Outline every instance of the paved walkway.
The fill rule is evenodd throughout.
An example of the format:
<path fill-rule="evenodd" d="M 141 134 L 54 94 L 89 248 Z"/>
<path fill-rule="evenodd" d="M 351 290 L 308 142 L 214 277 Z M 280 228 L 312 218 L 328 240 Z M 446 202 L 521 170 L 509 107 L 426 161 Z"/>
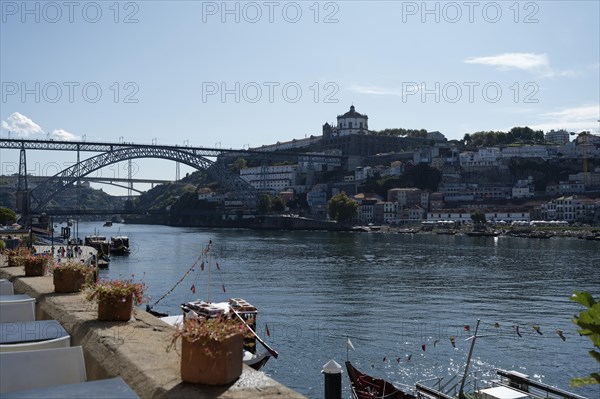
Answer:
<path fill-rule="evenodd" d="M 84 262 L 89 263 L 93 257 L 97 256 L 97 250 L 90 246 L 79 245 L 80 251 L 76 251 L 73 249 L 77 246 L 69 246 L 68 248 L 72 250 L 74 256 L 67 258 L 67 246 L 63 245 L 54 245 L 54 254 L 53 258 L 55 262 L 70 260 L 79 261 L 83 260 Z M 50 253 L 52 248 L 50 245 L 34 245 L 34 247 L 38 253 Z M 59 249 L 64 248 L 64 253 L 65 254 Z"/>

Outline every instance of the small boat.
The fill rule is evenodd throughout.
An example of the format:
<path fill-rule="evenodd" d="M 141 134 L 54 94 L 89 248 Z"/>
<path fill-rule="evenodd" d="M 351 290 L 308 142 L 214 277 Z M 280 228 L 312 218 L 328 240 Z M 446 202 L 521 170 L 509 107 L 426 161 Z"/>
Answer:
<path fill-rule="evenodd" d="M 84 245 L 92 247 L 97 250 L 97 260 L 99 268 L 107 268 L 110 261 L 110 256 L 109 258 L 110 250 L 110 244 L 105 236 L 95 235 L 85 236 Z"/>
<path fill-rule="evenodd" d="M 170 325 L 175 326 L 182 323 L 184 318 L 205 319 L 224 316 L 232 317 L 236 317 L 250 328 L 253 334 L 253 338 L 244 338 L 243 363 L 257 370 L 258 370 L 267 363 L 271 355 L 277 357 L 278 353 L 268 347 L 264 341 L 255 333 L 256 329 L 256 321 L 258 312 L 256 308 L 243 299 L 239 298 L 230 298 L 229 302 L 209 303 L 200 300 L 188 302 L 181 305 L 183 311 L 183 315 L 169 316 L 155 311 L 147 307 L 147 311 L 152 314 L 159 317 L 162 321 Z M 256 346 L 257 340 L 270 351 L 266 352 L 257 353 Z"/>
<path fill-rule="evenodd" d="M 478 237 L 495 237 L 501 234 L 499 233 L 501 232 L 495 230 L 491 231 L 483 230 L 474 230 L 470 231 L 466 231 L 465 233 L 467 236 Z"/>
<path fill-rule="evenodd" d="M 112 236 L 110 244 L 110 253 L 117 255 L 125 255 L 129 254 L 129 238 L 126 236 Z"/>
<path fill-rule="evenodd" d="M 183 311 L 181 315 L 174 316 L 158 312 L 151 308 L 157 304 L 169 294 L 167 293 L 151 306 L 147 304 L 146 311 L 159 318 L 164 322 L 172 326 L 176 326 L 182 323 L 184 319 L 190 318 L 206 320 L 206 319 L 224 316 L 238 319 L 244 325 L 248 328 L 252 335 L 252 338 L 244 338 L 243 363 L 257 370 L 264 366 L 271 356 L 277 359 L 278 353 L 259 337 L 256 332 L 256 327 L 258 311 L 256 308 L 245 300 L 240 298 L 230 298 L 228 302 L 210 302 L 210 283 L 212 243 L 211 240 L 207 247 L 203 249 L 201 257 L 199 257 L 186 274 L 181 278 L 169 292 L 173 292 L 177 285 L 183 281 L 186 275 L 191 272 L 199 261 L 203 260 L 200 267 L 202 271 L 206 267 L 208 274 L 208 301 L 198 300 L 183 303 L 180 307 Z M 257 342 L 261 344 L 268 352 L 257 352 Z M 217 262 L 217 270 L 221 270 Z"/>
<path fill-rule="evenodd" d="M 374 399 L 378 398 L 401 399 L 417 399 L 414 395 L 410 394 L 398 389 L 392 384 L 382 379 L 375 378 L 361 372 L 352 365 L 350 361 L 346 361 L 345 363 L 348 374 L 353 399 Z"/>

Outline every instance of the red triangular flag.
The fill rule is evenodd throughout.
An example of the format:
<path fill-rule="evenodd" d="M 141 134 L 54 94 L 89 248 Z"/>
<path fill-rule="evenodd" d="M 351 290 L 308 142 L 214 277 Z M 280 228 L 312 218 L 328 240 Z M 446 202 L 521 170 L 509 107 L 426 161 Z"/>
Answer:
<path fill-rule="evenodd" d="M 267 324 L 265 324 L 265 331 L 267 336 L 270 337 L 270 331 Z"/>
<path fill-rule="evenodd" d="M 465 331 L 470 331 L 470 325 L 465 325 L 464 327 Z"/>
<path fill-rule="evenodd" d="M 194 283 L 191 287 L 191 289 L 192 293 L 194 293 L 195 295 L 196 290 L 195 285 Z"/>
<path fill-rule="evenodd" d="M 216 262 L 216 266 L 217 270 L 221 270 L 220 266 L 218 262 Z"/>
<path fill-rule="evenodd" d="M 204 268 L 204 262 L 202 262 L 201 265 L 201 269 L 203 272 Z"/>
<path fill-rule="evenodd" d="M 224 284 L 222 284 L 222 288 L 224 293 L 226 293 L 226 290 Z"/>

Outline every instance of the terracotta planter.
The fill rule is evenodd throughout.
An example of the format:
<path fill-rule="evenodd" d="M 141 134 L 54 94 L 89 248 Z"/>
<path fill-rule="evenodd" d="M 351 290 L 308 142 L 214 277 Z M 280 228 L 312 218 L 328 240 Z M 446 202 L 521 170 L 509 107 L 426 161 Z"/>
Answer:
<path fill-rule="evenodd" d="M 242 334 L 234 334 L 219 342 L 212 340 L 207 343 L 203 343 L 199 341 L 193 342 L 189 342 L 184 336 L 182 340 L 181 365 L 181 379 L 185 382 L 198 383 L 210 385 L 224 385 L 229 384 L 236 380 L 241 375 L 242 369 L 242 360 L 243 338 Z"/>
<path fill-rule="evenodd" d="M 105 321 L 127 321 L 131 318 L 133 307 L 133 294 L 126 297 L 116 297 L 99 295 L 98 300 L 98 320 Z"/>
<path fill-rule="evenodd" d="M 53 281 L 56 293 L 72 293 L 79 292 L 84 284 L 87 275 L 79 270 L 65 269 L 55 269 L 53 273 Z"/>
<path fill-rule="evenodd" d="M 25 276 L 29 277 L 38 276 L 43 276 L 45 271 L 46 260 L 37 259 L 32 261 L 26 260 L 24 263 L 25 272 Z"/>

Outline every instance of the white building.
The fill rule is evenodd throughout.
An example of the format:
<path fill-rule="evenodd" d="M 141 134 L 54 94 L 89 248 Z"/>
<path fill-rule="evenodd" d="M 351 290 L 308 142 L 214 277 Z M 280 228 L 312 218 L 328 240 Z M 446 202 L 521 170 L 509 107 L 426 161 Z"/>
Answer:
<path fill-rule="evenodd" d="M 489 147 L 485 148 L 482 148 L 475 152 L 464 152 L 459 155 L 460 165 L 463 167 L 484 167 L 497 166 L 501 155 L 499 148 L 493 147 Z"/>
<path fill-rule="evenodd" d="M 369 177 L 372 177 L 374 174 L 374 169 L 368 166 L 364 166 L 366 167 L 356 167 L 355 172 L 355 181 L 360 181 L 365 180 Z"/>
<path fill-rule="evenodd" d="M 340 136 L 343 136 L 355 134 L 363 134 L 368 133 L 368 116 L 359 113 L 355 111 L 355 107 L 352 105 L 349 111 L 344 114 L 337 117 L 337 126 Z"/>
<path fill-rule="evenodd" d="M 514 157 L 527 158 L 539 158 L 548 159 L 549 157 L 548 147 L 539 145 L 532 145 L 528 146 L 512 147 L 507 147 L 503 149 L 501 153 L 503 158 L 510 158 Z"/>
<path fill-rule="evenodd" d="M 561 145 L 567 144 L 569 141 L 569 134 L 570 133 L 565 130 L 562 129 L 557 131 L 553 130 L 545 133 L 544 137 L 546 142 L 555 143 Z"/>
<path fill-rule="evenodd" d="M 514 187 L 512 189 L 512 198 L 526 198 L 534 196 L 534 184 L 533 177 L 529 176 L 527 180 L 518 180 Z"/>
<path fill-rule="evenodd" d="M 530 222 L 530 213 L 528 212 L 517 211 L 509 212 L 511 211 L 503 212 L 495 211 L 497 212 L 486 212 L 485 215 L 486 221 L 491 222 L 498 222 L 503 221 L 509 223 L 516 221 L 521 221 Z"/>
<path fill-rule="evenodd" d="M 257 189 L 261 191 L 268 191 L 272 193 L 277 193 L 293 186 L 297 184 L 298 174 L 298 165 L 281 165 L 279 166 L 269 166 L 253 167 L 240 170 L 240 177 Z"/>

